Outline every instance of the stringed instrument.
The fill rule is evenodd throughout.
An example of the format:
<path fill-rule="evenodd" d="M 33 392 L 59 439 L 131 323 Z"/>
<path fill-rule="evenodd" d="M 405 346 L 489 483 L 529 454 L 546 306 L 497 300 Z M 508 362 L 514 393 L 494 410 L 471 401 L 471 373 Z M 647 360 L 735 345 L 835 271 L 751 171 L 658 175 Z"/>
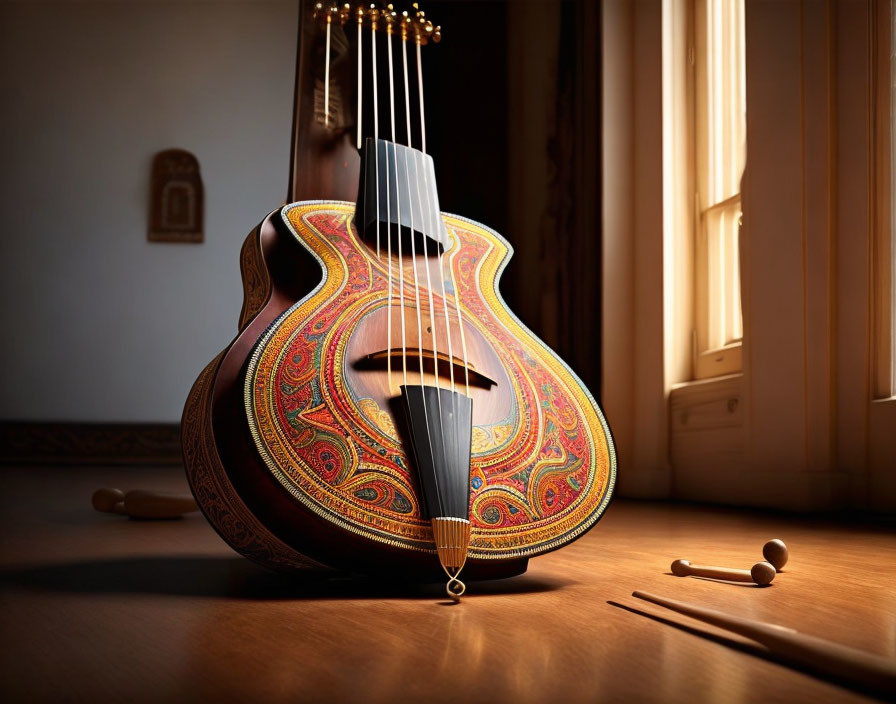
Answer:
<path fill-rule="evenodd" d="M 433 160 L 426 149 L 422 48 L 440 40 L 442 31 L 415 4 L 403 12 L 382 4 L 318 4 L 301 17 L 303 42 L 316 35 L 300 53 L 296 93 L 306 101 L 296 128 L 320 153 L 350 146 L 358 153 L 357 201 L 303 201 L 277 209 L 247 236 L 241 255 L 244 301 L 238 337 L 200 374 L 186 403 L 182 426 L 185 467 L 197 504 L 226 542 L 248 558 L 278 570 L 338 570 L 428 581 L 444 570 L 450 596 L 463 594 L 465 579 L 503 578 L 524 572 L 529 558 L 563 546 L 584 534 L 602 515 L 614 490 L 616 459 L 609 428 L 594 398 L 567 365 L 519 321 L 502 301 L 498 285 L 512 248 L 498 233 L 474 221 L 440 212 Z M 330 84 L 354 72 L 356 93 Z M 407 144 L 396 142 L 396 124 L 405 121 Z M 301 178 L 302 164 L 296 162 L 293 178 Z"/>

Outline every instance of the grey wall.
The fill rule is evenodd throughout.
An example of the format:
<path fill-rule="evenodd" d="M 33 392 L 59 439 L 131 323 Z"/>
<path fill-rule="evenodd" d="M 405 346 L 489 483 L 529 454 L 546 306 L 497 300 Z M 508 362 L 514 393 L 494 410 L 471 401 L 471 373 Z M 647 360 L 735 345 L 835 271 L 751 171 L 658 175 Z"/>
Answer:
<path fill-rule="evenodd" d="M 0 3 L 0 156 L 3 176 L 0 191 L 0 375 L 1 419 L 108 421 L 177 421 L 190 386 L 200 370 L 233 336 L 242 299 L 238 263 L 239 246 L 250 229 L 285 197 L 290 139 L 296 20 L 294 2 L 228 2 L 166 3 L 124 2 Z M 146 239 L 150 163 L 154 152 L 171 147 L 187 148 L 198 156 L 205 185 L 206 241 L 200 245 L 148 243 Z"/>

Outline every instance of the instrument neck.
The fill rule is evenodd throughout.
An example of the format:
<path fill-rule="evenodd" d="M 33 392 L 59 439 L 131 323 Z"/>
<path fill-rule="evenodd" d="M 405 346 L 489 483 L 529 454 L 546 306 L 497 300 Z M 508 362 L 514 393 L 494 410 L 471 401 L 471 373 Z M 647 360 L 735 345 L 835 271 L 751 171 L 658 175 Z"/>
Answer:
<path fill-rule="evenodd" d="M 297 59 L 287 201 L 323 199 L 352 200 L 365 189 L 365 144 L 369 138 L 388 141 L 427 154 L 422 56 L 424 45 L 441 40 L 440 28 L 431 23 L 417 4 L 407 3 L 405 12 L 383 3 L 299 0 Z M 420 158 L 413 156 L 407 175 L 397 172 L 394 192 L 403 191 L 408 204 L 416 196 L 412 165 Z M 432 206 L 431 194 L 421 189 L 419 209 L 424 212 Z M 429 191 L 435 192 L 435 180 L 429 172 Z"/>

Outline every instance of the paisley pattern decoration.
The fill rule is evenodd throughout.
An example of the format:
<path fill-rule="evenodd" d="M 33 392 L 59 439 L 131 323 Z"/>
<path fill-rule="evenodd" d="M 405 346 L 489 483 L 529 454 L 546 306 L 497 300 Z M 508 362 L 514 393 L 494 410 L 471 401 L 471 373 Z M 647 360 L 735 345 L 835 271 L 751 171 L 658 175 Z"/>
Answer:
<path fill-rule="evenodd" d="M 422 516 L 414 470 L 401 443 L 391 411 L 353 389 L 346 358 L 346 345 L 360 319 L 385 303 L 387 273 L 365 245 L 357 240 L 352 221 L 354 205 L 347 203 L 298 203 L 282 209 L 284 219 L 301 243 L 320 260 L 325 278 L 314 292 L 287 311 L 260 340 L 250 360 L 245 389 L 247 419 L 260 454 L 276 479 L 308 509 L 348 530 L 400 548 L 434 551 L 430 522 Z M 494 232 L 469 221 L 444 215 L 452 247 L 446 254 L 461 301 L 465 326 L 471 326 L 498 354 L 514 397 L 512 408 L 500 422 L 474 426 L 471 477 L 471 529 L 470 557 L 500 559 L 534 555 L 556 548 L 582 534 L 599 518 L 609 500 L 615 480 L 616 460 L 609 430 L 598 406 L 576 376 L 507 310 L 496 287 L 510 253 L 509 245 Z M 412 306 L 414 295 L 407 285 L 404 297 Z"/>

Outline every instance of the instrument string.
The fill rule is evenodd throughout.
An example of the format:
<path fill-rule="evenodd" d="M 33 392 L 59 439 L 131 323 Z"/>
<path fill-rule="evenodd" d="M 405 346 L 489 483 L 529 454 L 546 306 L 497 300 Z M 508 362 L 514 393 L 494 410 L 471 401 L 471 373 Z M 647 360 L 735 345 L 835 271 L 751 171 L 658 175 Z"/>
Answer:
<path fill-rule="evenodd" d="M 418 279 L 418 272 L 416 264 L 416 249 L 414 231 L 414 227 L 413 204 L 411 203 L 410 180 L 409 170 L 407 160 L 405 160 L 406 183 L 409 206 L 411 237 L 411 256 L 413 275 L 413 284 L 415 299 L 416 315 L 418 338 L 418 343 L 417 347 L 418 351 L 419 364 L 420 386 L 424 385 L 423 331 L 420 304 L 420 289 Z"/>
<path fill-rule="evenodd" d="M 416 252 L 414 220 L 414 205 L 411 194 L 410 175 L 407 157 L 405 163 L 406 184 L 408 200 L 408 209 L 410 218 L 411 244 L 411 257 L 413 272 L 413 283 L 415 299 L 418 340 L 418 350 L 420 381 L 420 385 L 424 386 L 423 337 L 423 330 L 420 306 L 420 292 L 416 259 Z M 407 57 L 406 44 L 407 44 L 406 23 L 403 23 L 401 36 L 402 58 L 404 79 L 405 103 L 407 122 L 407 145 L 410 149 L 410 120 L 408 86 Z M 408 13 L 404 13 L 405 18 Z"/>
<path fill-rule="evenodd" d="M 460 251 L 462 244 L 459 237 L 455 235 L 457 242 L 457 247 L 448 258 L 449 280 L 454 291 L 455 307 L 458 318 L 459 333 L 461 341 L 466 393 L 469 397 L 469 375 L 467 349 L 465 338 L 462 316 L 460 306 L 458 291 L 453 271 L 454 267 L 454 259 Z"/>
<path fill-rule="evenodd" d="M 448 299 L 446 295 L 443 267 L 444 248 L 439 245 L 437 251 L 438 267 L 449 361 L 450 389 L 455 392 L 454 360 L 448 310 Z M 425 106 L 423 85 L 421 42 L 417 41 L 416 45 L 417 75 L 421 139 L 421 154 L 426 154 Z M 433 346 L 436 351 L 437 323 L 434 318 L 435 312 L 432 299 L 432 286 L 429 282 L 430 294 L 430 318 L 434 339 Z M 439 214 L 430 206 L 429 211 L 431 220 L 428 224 L 431 232 L 436 232 L 438 225 Z M 425 187 L 428 197 L 431 192 L 425 161 L 423 170 Z M 430 274 L 427 259 L 427 273 L 428 283 Z"/>
<path fill-rule="evenodd" d="M 358 13 L 357 32 L 357 104 L 356 121 L 357 125 L 356 144 L 359 151 L 362 149 L 362 114 L 363 79 L 362 64 L 363 43 L 362 39 L 363 31 L 363 9 Z"/>
<path fill-rule="evenodd" d="M 446 294 L 446 288 L 443 268 L 444 256 L 444 252 L 441 248 L 438 253 L 438 266 L 440 289 L 442 298 L 446 336 L 448 349 L 450 377 L 450 387 L 452 392 L 456 391 L 455 381 L 453 348 L 450 327 L 448 298 Z"/>
<path fill-rule="evenodd" d="M 404 385 L 408 386 L 407 369 L 407 351 L 405 313 L 404 274 L 401 231 L 401 210 L 400 191 L 398 187 L 398 173 L 397 162 L 393 147 L 393 166 L 395 181 L 397 242 L 398 246 L 400 313 L 402 351 L 402 372 Z M 391 140 L 394 145 L 396 139 L 395 118 L 394 71 L 392 44 L 393 29 L 390 21 L 387 27 L 387 47 L 389 74 L 391 130 Z M 390 240 L 391 238 L 391 220 L 389 220 Z M 388 193 L 391 198 L 391 186 Z"/>
<path fill-rule="evenodd" d="M 378 262 L 381 258 L 380 239 L 380 197 L 379 188 L 380 178 L 378 152 L 378 90 L 376 37 L 377 27 L 377 16 L 374 11 L 371 16 L 371 39 L 372 87 L 374 134 L 375 184 L 376 206 L 376 248 Z M 392 340 L 392 317 L 391 312 L 393 292 L 391 257 L 391 237 L 387 237 L 387 258 L 389 264 L 387 294 L 387 382 L 390 388 L 392 384 L 392 367 L 391 362 Z M 387 222 L 389 222 L 389 203 L 387 190 Z M 386 167 L 388 175 L 388 149 L 386 155 Z"/>
<path fill-rule="evenodd" d="M 440 389 L 439 357 L 438 348 L 438 327 L 435 315 L 435 309 L 427 241 L 428 237 L 423 236 L 423 251 L 426 274 L 426 286 L 428 294 L 429 310 L 429 327 L 432 342 L 434 371 L 436 388 Z M 418 153 L 414 151 L 415 157 L 415 168 L 418 198 L 422 206 L 422 198 L 420 194 L 420 167 Z M 418 37 L 416 42 L 417 58 L 418 90 L 422 85 L 422 75 L 420 65 L 420 42 Z M 426 210 L 429 216 L 425 226 L 429 232 L 433 232 L 433 209 L 430 203 Z M 422 168 L 425 184 L 425 189 L 428 199 L 430 194 L 425 161 L 423 161 Z M 439 426 L 444 438 L 444 432 L 442 428 L 442 415 L 441 394 L 438 393 Z M 419 103 L 421 118 L 423 114 L 423 95 L 419 92 Z M 407 107 L 408 127 L 408 134 L 411 135 L 409 103 Z M 405 77 L 406 95 L 408 92 L 408 79 L 407 70 L 405 70 Z M 453 374 L 453 367 L 449 358 L 449 368 Z M 443 439 L 443 455 L 446 453 Z"/>
<path fill-rule="evenodd" d="M 332 17 L 328 12 L 326 20 L 325 66 L 324 89 L 324 126 L 328 126 L 329 111 L 330 59 L 331 33 L 331 25 Z"/>
<path fill-rule="evenodd" d="M 439 371 L 438 343 L 437 336 L 437 322 L 434 317 L 435 311 L 428 251 L 427 236 L 423 236 L 423 255 L 426 273 L 426 288 L 428 293 L 430 330 L 433 350 L 435 379 L 437 388 L 440 386 Z M 415 173 L 417 180 L 418 199 L 421 200 L 420 191 L 419 175 L 420 169 L 416 163 L 417 159 L 415 157 Z M 423 224 L 430 230 L 431 222 Z M 424 177 L 428 182 L 428 177 L 426 177 L 424 167 Z"/>
<path fill-rule="evenodd" d="M 429 311 L 429 329 L 431 333 L 433 356 L 433 371 L 435 380 L 439 431 L 441 438 L 442 454 L 444 466 L 448 465 L 447 451 L 443 421 L 442 401 L 440 391 L 440 382 L 437 331 L 437 327 L 434 317 L 434 303 L 428 252 L 427 235 L 425 231 L 422 238 L 423 254 L 423 261 L 426 273 L 426 290 L 428 295 Z M 406 34 L 402 46 L 403 56 L 404 80 L 408 143 L 410 148 L 411 136 L 411 123 L 406 41 Z M 417 156 L 418 152 L 409 152 L 414 155 L 414 169 L 417 194 L 417 201 L 421 207 L 421 216 L 423 212 Z M 420 330 L 420 345 L 422 350 L 423 338 L 418 296 L 418 326 Z M 421 230 L 429 230 L 431 222 L 422 222 Z M 444 516 L 445 509 L 440 500 L 440 507 Z M 431 212 L 431 208 L 426 211 Z"/>
<path fill-rule="evenodd" d="M 407 12 L 404 12 L 404 19 L 402 31 L 402 50 L 404 95 L 405 101 L 407 147 L 412 148 L 410 106 L 407 57 Z"/>
<path fill-rule="evenodd" d="M 417 310 L 417 353 L 420 363 L 420 386 L 423 386 L 423 322 L 420 315 L 420 287 L 417 275 L 417 247 L 414 234 L 414 204 L 411 195 L 411 177 L 407 159 L 404 159 L 404 168 L 405 185 L 408 193 L 408 211 L 411 222 L 411 260 L 414 273 L 414 300 Z M 407 42 L 404 27 L 402 27 L 401 38 L 401 54 L 404 71 L 405 111 L 407 111 L 408 89 L 408 55 L 406 50 Z M 408 146 L 411 147 L 411 134 L 408 130 Z M 417 198 L 421 197 L 418 191 Z M 407 123 L 410 124 L 410 116 Z M 424 236 L 424 247 L 426 240 Z"/>
<path fill-rule="evenodd" d="M 421 52 L 421 42 L 417 40 L 416 45 L 417 73 L 420 112 L 421 142 L 421 152 L 426 155 L 426 139 L 425 120 L 423 108 L 424 104 Z"/>

